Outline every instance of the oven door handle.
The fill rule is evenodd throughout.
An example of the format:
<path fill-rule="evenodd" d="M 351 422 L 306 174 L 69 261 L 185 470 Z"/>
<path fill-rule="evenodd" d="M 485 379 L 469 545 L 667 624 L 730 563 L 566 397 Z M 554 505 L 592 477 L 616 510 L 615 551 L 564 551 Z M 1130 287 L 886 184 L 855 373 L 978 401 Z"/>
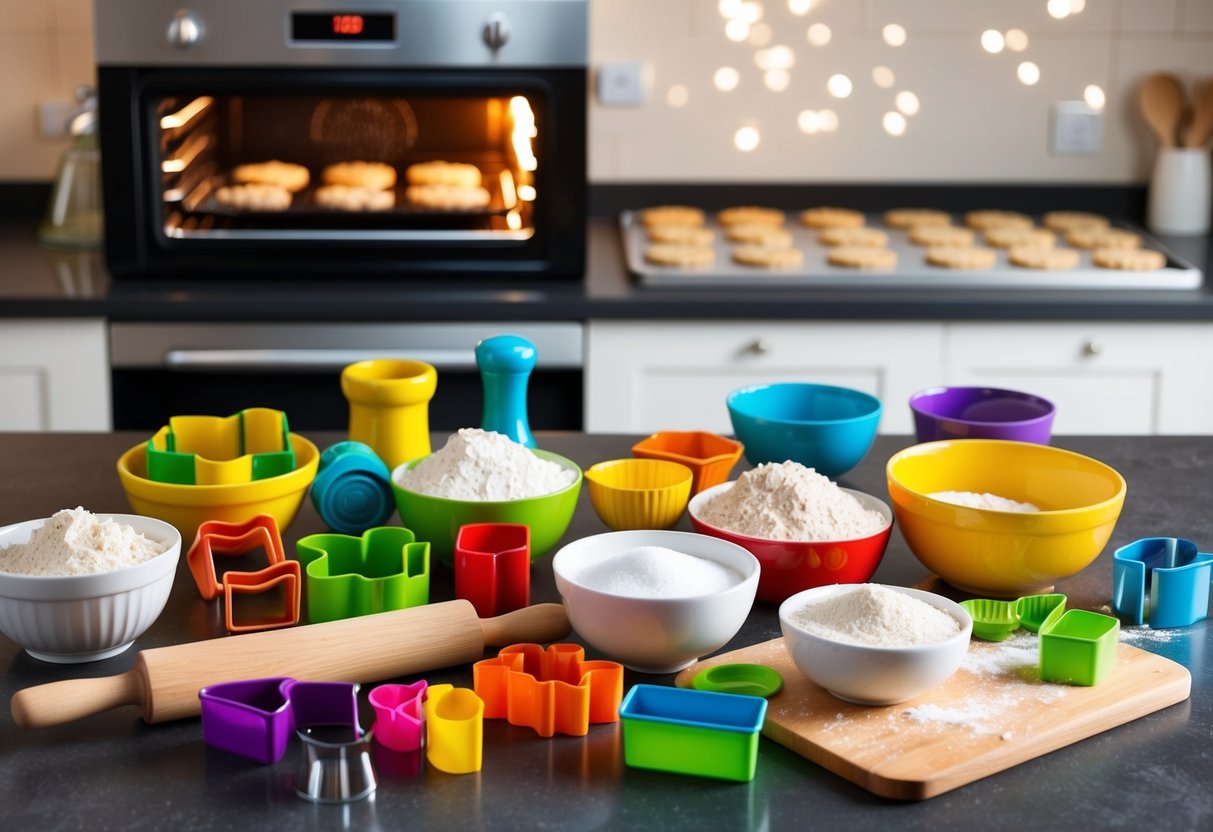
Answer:
<path fill-rule="evenodd" d="M 474 351 L 467 349 L 378 350 L 370 349 L 231 349 L 221 350 L 185 349 L 168 351 L 164 356 L 163 365 L 166 369 L 185 372 L 226 371 L 237 370 L 302 372 L 340 369 L 353 363 L 372 358 L 400 358 L 425 362 L 434 366 L 439 372 L 473 370 L 477 368 Z"/>

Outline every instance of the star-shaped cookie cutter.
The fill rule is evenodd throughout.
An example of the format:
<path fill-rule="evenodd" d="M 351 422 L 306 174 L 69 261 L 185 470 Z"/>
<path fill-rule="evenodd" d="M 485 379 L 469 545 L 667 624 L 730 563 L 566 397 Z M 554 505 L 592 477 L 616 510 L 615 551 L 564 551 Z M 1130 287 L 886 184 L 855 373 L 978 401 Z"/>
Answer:
<path fill-rule="evenodd" d="M 308 535 L 297 542 L 298 558 L 306 570 L 308 618 L 311 624 L 424 605 L 429 602 L 430 562 L 430 543 L 416 541 L 413 531 L 400 527 L 375 527 L 359 536 L 330 533 Z"/>
<path fill-rule="evenodd" d="M 590 724 L 616 722 L 623 689 L 623 667 L 614 661 L 584 661 L 584 648 L 575 644 L 552 644 L 546 650 L 539 644 L 525 643 L 504 647 L 496 657 L 473 664 L 474 689 L 485 703 L 485 718 L 505 718 L 513 725 L 531 727 L 542 737 L 552 737 L 556 732 L 573 736 L 585 736 Z"/>
<path fill-rule="evenodd" d="M 1194 541 L 1170 537 L 1154 537 L 1140 539 L 1117 549 L 1113 557 L 1113 585 L 1112 604 L 1115 612 L 1138 626 L 1148 621 L 1150 628 L 1158 629 L 1189 626 L 1208 617 L 1210 586 L 1213 581 L 1213 554 L 1201 553 Z"/>

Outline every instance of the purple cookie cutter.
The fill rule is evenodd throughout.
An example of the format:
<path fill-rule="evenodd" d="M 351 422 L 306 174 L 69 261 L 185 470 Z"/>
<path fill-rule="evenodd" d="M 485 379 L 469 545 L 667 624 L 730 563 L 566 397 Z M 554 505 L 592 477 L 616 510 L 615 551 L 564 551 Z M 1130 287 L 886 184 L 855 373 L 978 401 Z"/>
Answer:
<path fill-rule="evenodd" d="M 425 732 L 423 703 L 426 699 L 428 684 L 422 680 L 412 684 L 387 684 L 376 687 L 369 694 L 369 701 L 375 712 L 374 736 L 381 744 L 394 751 L 408 752 L 420 749 Z"/>

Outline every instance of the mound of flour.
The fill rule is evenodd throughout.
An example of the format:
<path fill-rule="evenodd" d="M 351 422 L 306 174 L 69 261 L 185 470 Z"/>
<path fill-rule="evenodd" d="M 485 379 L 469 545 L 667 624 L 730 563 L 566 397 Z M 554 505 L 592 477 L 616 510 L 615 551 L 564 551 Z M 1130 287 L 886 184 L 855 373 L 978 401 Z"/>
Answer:
<path fill-rule="evenodd" d="M 0 548 L 0 571 L 12 574 L 35 576 L 58 576 L 91 574 L 112 571 L 140 564 L 164 552 L 168 547 L 167 543 L 150 539 L 131 527 L 109 518 L 99 518 L 81 507 L 59 511 L 33 531 L 28 543 L 19 543 Z"/>
<path fill-rule="evenodd" d="M 465 427 L 453 435 L 442 449 L 423 460 L 411 469 L 399 469 L 394 476 L 396 484 L 410 491 L 441 498 L 470 501 L 506 501 L 540 496 L 562 490 L 572 484 L 577 478 L 576 472 L 550 461 L 537 457 L 527 448 L 498 433 Z"/>
<path fill-rule="evenodd" d="M 987 492 L 980 493 L 974 492 L 943 491 L 927 494 L 931 498 L 961 506 L 1004 511 L 1027 513 L 1040 512 L 1039 507 L 1029 502 L 1021 502 Z"/>
<path fill-rule="evenodd" d="M 929 644 L 946 640 L 960 632 L 960 626 L 953 617 L 925 602 L 880 585 L 863 584 L 807 605 L 789 616 L 793 622 L 812 634 L 835 641 L 878 647 L 904 647 Z"/>
<path fill-rule="evenodd" d="M 786 461 L 781 463 L 766 463 L 742 474 L 731 488 L 705 505 L 700 512 L 700 519 L 713 526 L 747 536 L 784 541 L 835 541 L 863 537 L 880 531 L 887 523 L 879 512 L 868 509 L 826 477 L 796 462 Z"/>

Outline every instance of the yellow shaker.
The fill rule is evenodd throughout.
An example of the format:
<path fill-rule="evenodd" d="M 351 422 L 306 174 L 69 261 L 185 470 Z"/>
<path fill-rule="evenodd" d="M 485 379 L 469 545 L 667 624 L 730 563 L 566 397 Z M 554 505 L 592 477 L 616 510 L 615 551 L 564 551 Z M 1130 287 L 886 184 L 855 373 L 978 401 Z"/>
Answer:
<path fill-rule="evenodd" d="M 428 405 L 436 390 L 437 372 L 433 366 L 424 362 L 405 359 L 372 359 L 351 364 L 343 369 L 340 386 L 350 405 L 349 439 L 369 445 L 391 470 L 401 463 L 431 454 L 429 435 Z"/>
<path fill-rule="evenodd" d="M 429 763 L 439 770 L 453 774 L 461 774 L 479 771 L 482 765 L 484 703 L 471 688 L 456 688 L 448 683 L 429 687 L 424 705 L 426 720 L 426 752 Z"/>

